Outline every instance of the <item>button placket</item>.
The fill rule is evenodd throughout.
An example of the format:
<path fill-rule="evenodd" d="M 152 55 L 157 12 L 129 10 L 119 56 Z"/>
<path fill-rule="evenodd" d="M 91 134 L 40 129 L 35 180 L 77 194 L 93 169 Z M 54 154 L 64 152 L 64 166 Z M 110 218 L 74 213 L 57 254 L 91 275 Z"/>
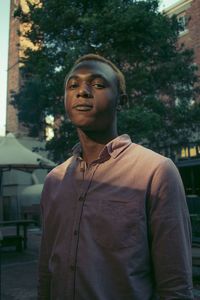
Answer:
<path fill-rule="evenodd" d="M 71 273 L 74 272 L 71 279 L 71 283 L 74 282 L 73 286 L 75 287 L 77 259 L 78 249 L 80 230 L 80 225 L 84 207 L 84 204 L 86 200 L 87 193 L 89 189 L 94 175 L 99 165 L 100 164 L 94 164 L 87 168 L 88 169 L 84 171 L 84 176 L 81 178 L 85 178 L 84 179 L 82 183 L 78 188 L 79 189 L 78 193 L 78 196 L 76 205 L 76 209 L 74 219 L 73 229 L 71 243 L 70 258 L 70 262 L 69 269 Z"/>

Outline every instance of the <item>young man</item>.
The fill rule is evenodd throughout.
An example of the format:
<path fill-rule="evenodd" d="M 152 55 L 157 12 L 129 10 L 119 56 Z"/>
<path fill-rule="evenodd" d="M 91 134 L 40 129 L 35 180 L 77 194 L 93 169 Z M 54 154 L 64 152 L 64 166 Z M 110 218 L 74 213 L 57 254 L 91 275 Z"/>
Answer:
<path fill-rule="evenodd" d="M 92 55 L 87 55 L 80 58 L 75 64 L 66 79 L 65 96 L 65 106 L 68 116 L 77 129 L 80 142 L 74 149 L 72 157 L 49 173 L 46 180 L 41 201 L 43 217 L 43 229 L 39 265 L 39 277 L 38 300 L 116 300 L 193 299 L 192 292 L 192 282 L 190 222 L 182 183 L 178 172 L 171 160 L 139 145 L 132 143 L 128 135 L 117 136 L 116 112 L 118 105 L 123 104 L 125 97 L 125 82 L 122 73 L 109 61 L 100 56 Z"/>

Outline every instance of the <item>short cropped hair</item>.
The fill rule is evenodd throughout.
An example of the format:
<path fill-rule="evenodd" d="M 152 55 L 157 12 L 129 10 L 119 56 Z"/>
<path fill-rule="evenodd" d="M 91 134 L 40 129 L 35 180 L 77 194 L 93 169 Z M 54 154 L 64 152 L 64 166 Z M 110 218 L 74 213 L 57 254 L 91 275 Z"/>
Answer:
<path fill-rule="evenodd" d="M 82 62 L 85 61 L 91 60 L 94 61 L 99 61 L 104 63 L 108 65 L 112 68 L 116 75 L 118 82 L 118 87 L 121 94 L 126 94 L 126 85 L 125 78 L 123 74 L 114 63 L 107 59 L 102 56 L 95 54 L 86 54 L 77 59 L 74 64 L 71 70 L 77 65 Z"/>

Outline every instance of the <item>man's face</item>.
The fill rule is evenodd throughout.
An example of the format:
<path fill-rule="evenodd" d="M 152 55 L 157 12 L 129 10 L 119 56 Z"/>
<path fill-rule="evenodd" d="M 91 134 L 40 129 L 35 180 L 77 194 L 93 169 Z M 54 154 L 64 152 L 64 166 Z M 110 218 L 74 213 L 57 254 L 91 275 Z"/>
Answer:
<path fill-rule="evenodd" d="M 105 63 L 97 61 L 83 61 L 74 67 L 70 74 L 66 83 L 65 92 L 65 108 L 73 124 L 78 128 L 88 131 L 103 131 L 111 129 L 115 123 L 117 99 L 119 97 L 117 76 L 111 67 Z"/>

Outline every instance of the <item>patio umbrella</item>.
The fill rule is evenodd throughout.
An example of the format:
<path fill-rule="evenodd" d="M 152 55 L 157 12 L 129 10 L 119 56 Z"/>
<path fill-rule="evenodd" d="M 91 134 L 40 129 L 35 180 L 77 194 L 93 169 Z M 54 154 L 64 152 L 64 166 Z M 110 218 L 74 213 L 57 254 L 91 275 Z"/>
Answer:
<path fill-rule="evenodd" d="M 24 188 L 21 192 L 19 196 L 20 199 L 21 213 L 24 217 L 26 217 L 30 216 L 32 218 L 30 219 L 35 219 L 38 223 L 38 225 L 41 225 L 41 212 L 40 205 L 41 195 L 43 188 L 43 184 L 33 184 L 35 185 L 28 186 Z"/>
<path fill-rule="evenodd" d="M 0 144 L 0 169 L 10 169 L 8 168 L 24 170 L 26 171 L 35 169 L 39 168 L 43 168 L 50 169 L 54 167 L 55 163 L 47 159 L 36 153 L 34 153 L 25 147 L 20 143 L 17 140 L 13 134 L 9 133 L 2 141 Z"/>
<path fill-rule="evenodd" d="M 22 205 L 25 206 L 29 206 L 33 204 L 38 204 L 40 203 L 40 199 L 43 187 L 43 184 L 33 184 L 35 185 L 28 186 L 23 189 L 20 194 L 21 202 Z"/>
<path fill-rule="evenodd" d="M 2 194 L 1 190 L 2 182 L 2 172 L 8 170 L 15 169 L 27 172 L 31 172 L 36 169 L 51 169 L 55 167 L 55 163 L 43 157 L 36 153 L 34 153 L 25 147 L 20 143 L 17 140 L 13 134 L 9 133 L 6 137 L 3 138 L 0 144 L 0 197 Z M 2 201 L 0 201 L 0 206 L 3 206 Z M 3 210 L 3 207 L 0 207 L 1 211 Z"/>

